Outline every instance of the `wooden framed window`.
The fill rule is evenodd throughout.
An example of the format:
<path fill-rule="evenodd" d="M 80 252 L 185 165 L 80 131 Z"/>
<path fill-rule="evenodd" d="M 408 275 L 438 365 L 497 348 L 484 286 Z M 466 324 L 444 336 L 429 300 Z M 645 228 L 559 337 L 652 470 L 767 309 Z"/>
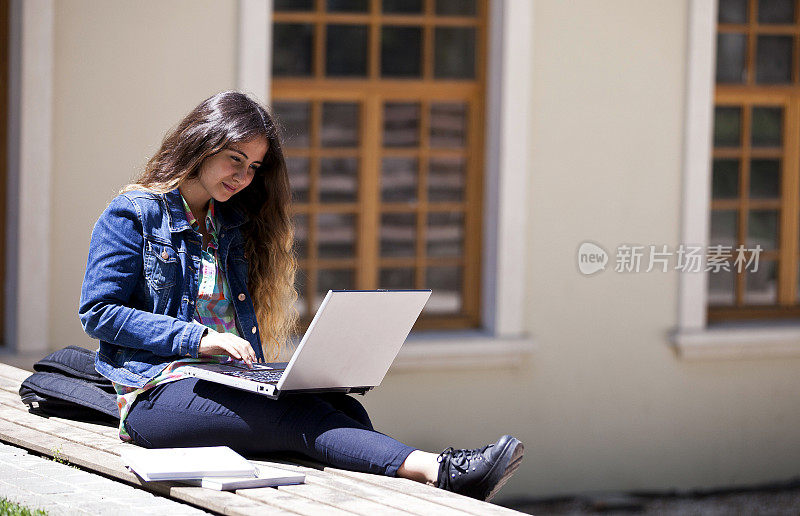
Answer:
<path fill-rule="evenodd" d="M 798 234 L 800 225 L 800 2 L 793 0 L 719 0 L 713 147 L 711 218 L 711 245 L 761 247 L 758 270 L 709 273 L 709 321 L 755 319 L 796 318 L 800 315 L 800 251 Z"/>
<path fill-rule="evenodd" d="M 272 106 L 285 130 L 285 150 L 293 189 L 297 247 L 301 270 L 298 276 L 299 312 L 309 321 L 328 289 L 431 288 L 434 292 L 415 328 L 465 328 L 479 325 L 481 220 L 487 8 L 485 0 L 278 0 L 274 1 L 273 36 Z"/>

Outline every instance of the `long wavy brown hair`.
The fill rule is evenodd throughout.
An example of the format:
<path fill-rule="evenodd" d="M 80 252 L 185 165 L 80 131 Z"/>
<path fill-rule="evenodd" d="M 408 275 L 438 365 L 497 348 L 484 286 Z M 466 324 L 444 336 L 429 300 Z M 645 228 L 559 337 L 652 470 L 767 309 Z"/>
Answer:
<path fill-rule="evenodd" d="M 289 343 L 297 321 L 297 311 L 294 305 L 297 295 L 293 284 L 297 265 L 292 251 L 293 231 L 290 214 L 291 206 L 290 186 L 278 127 L 267 109 L 243 93 L 228 90 L 206 99 L 185 116 L 178 125 L 166 134 L 159 150 L 148 162 L 143 173 L 133 182 L 120 191 L 143 190 L 155 193 L 167 193 L 187 181 L 197 178 L 203 161 L 232 143 L 243 142 L 262 137 L 268 141 L 268 151 L 252 182 L 243 190 L 227 201 L 241 208 L 248 216 L 249 220 L 242 228 L 245 245 L 245 253 L 249 264 L 248 285 L 262 337 L 262 346 L 266 360 L 275 360 Z"/>

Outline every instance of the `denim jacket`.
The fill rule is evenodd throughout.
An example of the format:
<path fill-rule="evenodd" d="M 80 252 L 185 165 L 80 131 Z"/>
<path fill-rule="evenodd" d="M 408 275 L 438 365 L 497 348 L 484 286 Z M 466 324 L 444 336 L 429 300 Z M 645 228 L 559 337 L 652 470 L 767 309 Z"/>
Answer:
<path fill-rule="evenodd" d="M 163 194 L 155 194 L 139 191 L 126 192 L 113 199 L 94 226 L 79 306 L 79 316 L 86 334 L 101 341 L 95 362 L 97 371 L 114 382 L 139 388 L 156 376 L 171 362 L 182 357 L 197 357 L 200 340 L 206 328 L 193 320 L 200 278 L 202 236 L 191 227 L 186 218 L 179 189 Z M 247 221 L 247 216 L 230 202 L 217 203 L 219 265 L 229 284 L 239 332 L 252 346 L 259 360 L 263 360 L 255 311 L 247 287 L 248 265 L 244 255 L 244 241 L 239 228 Z"/>

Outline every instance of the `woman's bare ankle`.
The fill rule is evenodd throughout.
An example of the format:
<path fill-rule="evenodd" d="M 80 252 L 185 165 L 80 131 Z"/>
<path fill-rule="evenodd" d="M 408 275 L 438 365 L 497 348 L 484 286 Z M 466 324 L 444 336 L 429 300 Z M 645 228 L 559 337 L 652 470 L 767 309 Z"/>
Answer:
<path fill-rule="evenodd" d="M 414 450 L 406 459 L 397 471 L 397 476 L 434 486 L 437 486 L 439 464 L 437 460 L 437 455 L 432 453 L 421 451 L 423 450 Z"/>

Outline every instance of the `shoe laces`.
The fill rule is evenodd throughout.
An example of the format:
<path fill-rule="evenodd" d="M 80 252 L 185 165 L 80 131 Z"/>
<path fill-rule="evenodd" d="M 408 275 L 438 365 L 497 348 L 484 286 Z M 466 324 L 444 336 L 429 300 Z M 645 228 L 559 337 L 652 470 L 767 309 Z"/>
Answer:
<path fill-rule="evenodd" d="M 452 466 L 461 472 L 465 472 L 469 470 L 470 466 L 470 461 L 475 458 L 482 457 L 487 448 L 492 445 L 487 445 L 482 448 L 472 449 L 460 449 L 456 450 L 452 447 L 448 447 L 439 454 L 436 461 L 440 463 L 446 461 L 445 466 Z"/>

